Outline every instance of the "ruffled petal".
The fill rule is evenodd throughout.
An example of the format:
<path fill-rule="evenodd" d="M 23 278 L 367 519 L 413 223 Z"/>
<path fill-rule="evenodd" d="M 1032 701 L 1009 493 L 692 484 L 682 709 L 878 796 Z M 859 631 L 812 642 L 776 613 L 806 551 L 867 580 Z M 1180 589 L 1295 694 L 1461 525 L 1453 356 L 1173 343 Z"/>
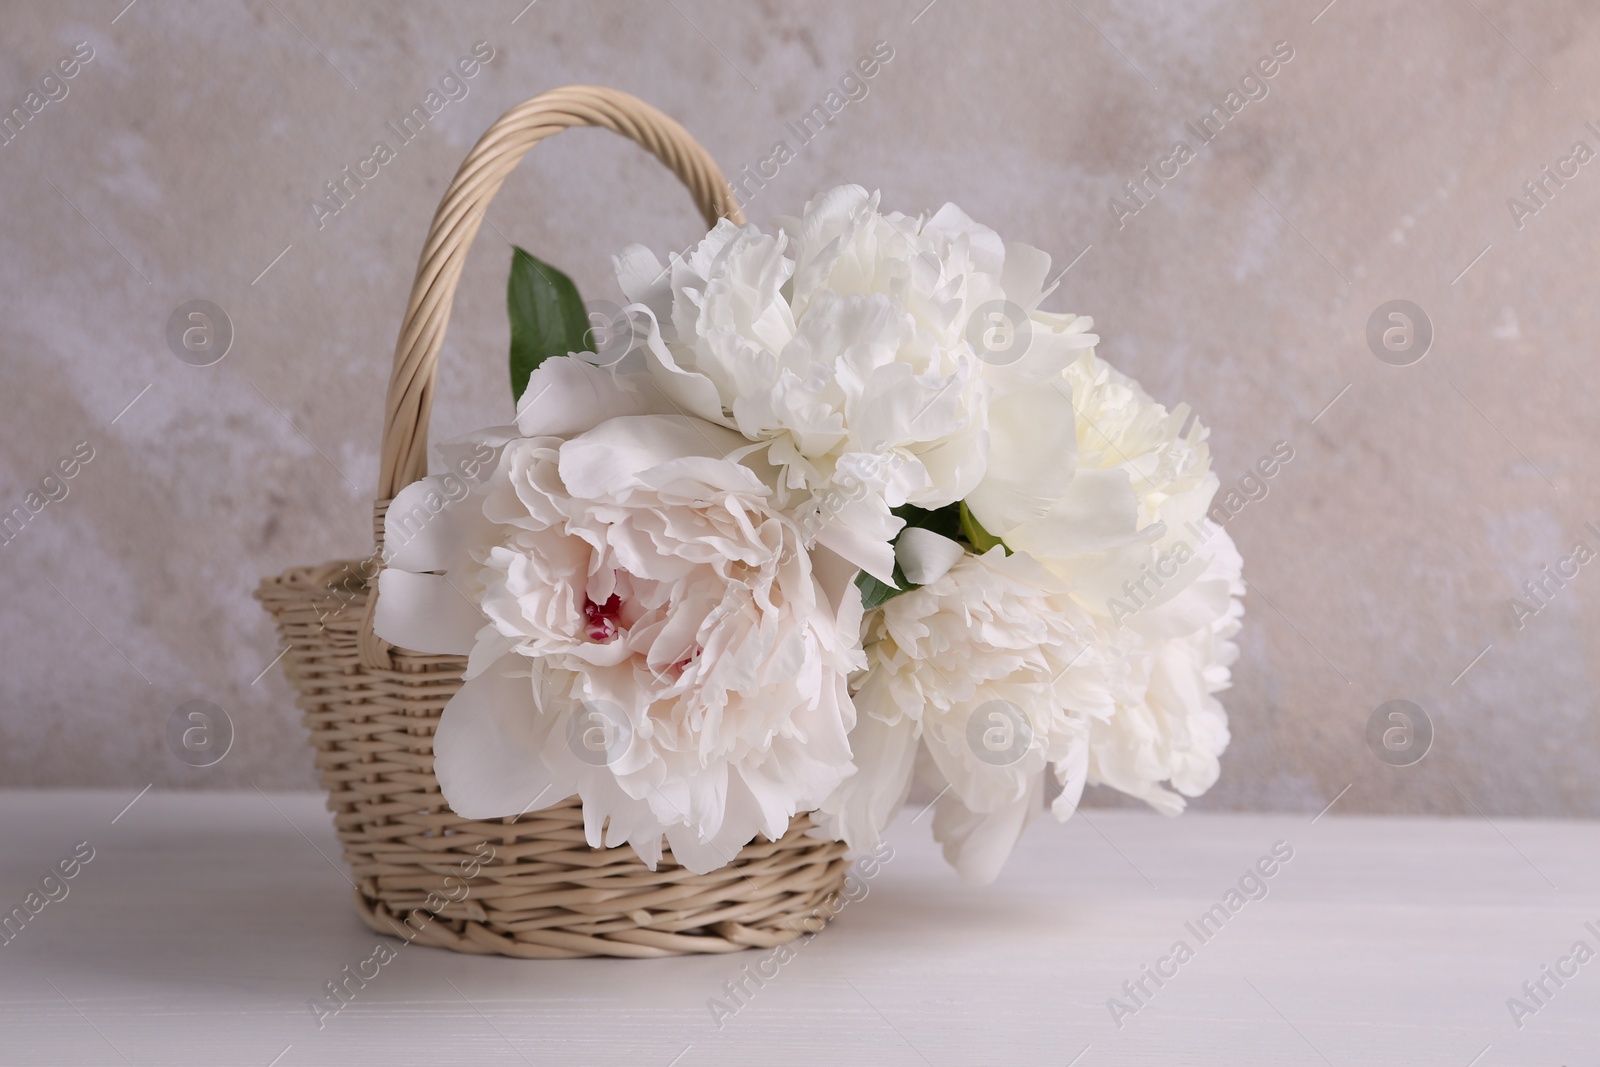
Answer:
<path fill-rule="evenodd" d="M 629 302 L 647 305 L 660 319 L 670 316 L 671 291 L 669 270 L 652 251 L 639 243 L 629 246 L 613 259 L 614 270 L 621 290 Z"/>
<path fill-rule="evenodd" d="M 917 723 L 892 708 L 886 709 L 894 718 L 891 722 L 868 709 L 873 697 L 868 693 L 857 696 L 858 720 L 849 737 L 857 772 L 843 781 L 813 817 L 827 837 L 845 841 L 853 850 L 866 851 L 875 848 L 881 840 L 882 832 L 904 805 L 910 790 L 918 739 Z"/>
<path fill-rule="evenodd" d="M 1080 469 L 1074 474 L 1066 491 L 1042 518 L 1027 522 L 1004 535 L 1008 546 L 1046 561 L 1056 558 L 1064 559 L 1123 546 L 1139 538 L 1137 501 L 1128 474 L 1121 470 Z"/>
<path fill-rule="evenodd" d="M 952 791 L 942 795 L 935 806 L 933 835 L 943 846 L 943 856 L 965 882 L 981 885 L 993 882 L 1018 842 L 1023 831 L 1042 808 L 1043 784 L 1041 776 L 1033 776 L 1026 794 L 992 813 L 974 813 Z"/>
<path fill-rule="evenodd" d="M 472 650 L 476 636 L 487 620 L 478 606 L 457 590 L 446 576 L 385 568 L 379 576 L 378 599 L 374 615 L 374 631 L 378 637 L 398 647 L 422 653 L 467 656 Z"/>
<path fill-rule="evenodd" d="M 560 450 L 559 473 L 567 491 L 578 497 L 595 500 L 619 497 L 631 488 L 648 484 L 643 474 L 684 458 L 711 458 L 721 461 L 746 443 L 738 434 L 699 419 L 678 415 L 636 415 L 612 419 L 565 443 Z M 733 463 L 700 464 L 684 470 L 725 491 L 762 491 L 758 478 L 748 469 Z"/>
<path fill-rule="evenodd" d="M 727 425 L 731 424 L 715 384 L 705 375 L 682 366 L 662 338 L 659 325 L 654 318 L 648 318 L 643 339 L 648 371 L 653 381 L 673 410 Z"/>
<path fill-rule="evenodd" d="M 1007 242 L 1004 249 L 1004 262 L 1001 274 L 1001 285 L 1010 297 L 1026 307 L 1042 295 L 1052 258 L 1040 249 L 1018 242 Z"/>
<path fill-rule="evenodd" d="M 1076 812 L 1087 780 L 1089 755 L 1089 723 L 1073 720 L 1079 728 L 1068 743 L 1069 747 L 1065 757 L 1052 764 L 1051 772 L 1061 790 L 1051 802 L 1051 813 L 1059 821 L 1064 822 Z"/>
<path fill-rule="evenodd" d="M 532 373 L 518 406 L 517 427 L 524 437 L 556 436 L 565 437 L 584 432 L 609 419 L 645 413 L 647 407 L 638 393 L 623 386 L 620 379 L 610 371 L 578 358 L 560 356 L 544 360 Z"/>
<path fill-rule="evenodd" d="M 894 585 L 894 548 L 889 542 L 848 526 L 832 523 L 821 528 L 816 535 L 816 542 L 886 584 Z"/>
<path fill-rule="evenodd" d="M 464 685 L 445 706 L 434 739 L 434 770 L 445 798 L 456 813 L 467 819 L 486 819 L 512 816 L 561 801 L 573 792 L 571 784 L 557 781 L 541 757 L 549 737 L 541 725 L 527 669 L 516 656 L 509 656 Z"/>
<path fill-rule="evenodd" d="M 408 485 L 397 494 L 385 514 L 384 555 L 387 567 L 416 572 L 441 571 L 466 568 L 471 562 L 469 547 L 485 543 L 492 535 L 493 525 L 483 515 L 480 497 L 475 496 L 464 482 L 452 475 L 433 475 Z"/>
<path fill-rule="evenodd" d="M 987 531 L 1002 538 L 1022 525 L 1045 518 L 1059 502 L 1069 497 L 1077 469 L 1077 432 L 1070 386 L 1058 377 L 1032 388 L 994 399 L 990 406 L 988 467 L 984 478 L 966 499 L 967 506 Z M 1130 492 L 1126 503 L 1133 504 Z"/>
<path fill-rule="evenodd" d="M 736 858 L 740 845 L 730 848 L 716 841 L 706 841 L 694 827 L 679 824 L 666 827 L 665 835 L 675 861 L 695 874 L 704 874 L 723 867 Z"/>

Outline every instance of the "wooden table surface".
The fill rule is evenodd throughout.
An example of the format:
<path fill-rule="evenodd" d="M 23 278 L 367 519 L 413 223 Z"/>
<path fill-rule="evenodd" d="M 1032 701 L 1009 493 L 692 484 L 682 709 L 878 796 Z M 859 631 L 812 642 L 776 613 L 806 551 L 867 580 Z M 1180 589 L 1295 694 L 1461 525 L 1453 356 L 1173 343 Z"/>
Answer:
<path fill-rule="evenodd" d="M 144 792 L 109 792 L 0 792 L 0 911 L 20 907 L 62 859 L 76 872 L 0 948 L 0 1064 L 360 1064 L 915 1065 L 1447 1065 L 1600 1064 L 1600 945 L 1600 824 L 1555 822 L 1240 815 L 1159 816 L 1109 810 L 1034 827 L 996 885 L 968 888 L 942 865 L 925 819 L 908 809 L 890 832 L 894 853 L 830 927 L 781 963 L 768 952 L 649 961 L 593 960 L 538 962 L 462 956 L 378 937 L 357 922 L 321 797 L 307 794 Z M 343 969 L 373 957 L 380 941 L 395 954 L 340 1013 L 319 1016 L 309 1005 Z"/>

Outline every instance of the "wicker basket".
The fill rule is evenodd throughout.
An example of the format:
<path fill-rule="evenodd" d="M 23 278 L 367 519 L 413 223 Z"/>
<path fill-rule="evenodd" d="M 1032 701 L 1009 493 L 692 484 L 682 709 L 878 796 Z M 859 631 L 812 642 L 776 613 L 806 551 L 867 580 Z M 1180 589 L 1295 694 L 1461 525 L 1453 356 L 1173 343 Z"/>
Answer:
<path fill-rule="evenodd" d="M 595 956 L 650 957 L 773 946 L 820 928 L 839 908 L 846 867 L 843 845 L 807 837 L 808 817 L 796 817 L 781 840 L 752 842 L 726 868 L 695 876 L 666 854 L 653 872 L 628 848 L 590 849 L 576 797 L 540 811 L 495 821 L 466 821 L 448 809 L 433 772 L 432 740 L 443 706 L 460 686 L 466 658 L 424 654 L 390 646 L 373 635 L 372 617 L 386 506 L 400 489 L 427 474 L 427 433 L 437 359 L 463 263 L 489 202 L 516 163 L 540 140 L 573 126 L 601 126 L 636 141 L 679 175 L 710 224 L 721 215 L 743 221 L 718 167 L 679 124 L 633 96 L 605 88 L 574 86 L 542 94 L 502 115 L 471 150 L 446 191 L 427 235 L 395 354 L 387 398 L 375 523 L 377 550 L 370 558 L 294 569 L 264 582 L 257 591 L 288 648 L 283 660 L 311 737 L 363 921 L 379 932 L 458 951 L 540 958 Z"/>

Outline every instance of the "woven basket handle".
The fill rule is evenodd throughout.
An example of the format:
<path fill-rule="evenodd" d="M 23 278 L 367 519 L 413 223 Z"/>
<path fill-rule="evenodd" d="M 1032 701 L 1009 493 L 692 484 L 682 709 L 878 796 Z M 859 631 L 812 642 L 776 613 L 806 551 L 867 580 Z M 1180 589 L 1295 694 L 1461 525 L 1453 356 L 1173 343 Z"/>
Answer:
<path fill-rule="evenodd" d="M 720 216 L 743 222 L 742 213 L 716 163 L 682 126 L 652 106 L 627 93 L 598 86 L 568 86 L 540 94 L 506 112 L 484 134 L 464 160 L 441 200 L 424 245 L 396 349 L 386 403 L 378 497 L 381 507 L 404 487 L 426 475 L 428 429 L 438 357 L 466 256 L 484 217 L 483 213 L 509 173 L 535 144 L 569 127 L 600 126 L 629 138 L 656 155 L 688 188 L 710 227 Z"/>

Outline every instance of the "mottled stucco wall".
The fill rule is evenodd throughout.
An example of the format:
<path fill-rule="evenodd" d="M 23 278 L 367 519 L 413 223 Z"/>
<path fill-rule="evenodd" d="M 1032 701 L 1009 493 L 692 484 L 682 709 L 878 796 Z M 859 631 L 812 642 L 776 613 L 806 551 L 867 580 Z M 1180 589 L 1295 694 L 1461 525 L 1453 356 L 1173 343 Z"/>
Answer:
<path fill-rule="evenodd" d="M 847 179 L 882 189 L 886 205 L 913 212 L 954 200 L 983 222 L 1072 263 L 1055 307 L 1094 315 L 1105 355 L 1169 403 L 1187 399 L 1207 423 L 1225 487 L 1283 441 L 1295 455 L 1231 521 L 1253 588 L 1230 707 L 1235 739 L 1206 807 L 1319 810 L 1349 785 L 1338 810 L 1600 815 L 1593 637 L 1600 566 L 1584 566 L 1518 629 L 1509 601 L 1582 538 L 1597 549 L 1594 350 L 1600 167 L 1573 156 L 1577 141 L 1600 150 L 1600 14 L 1578 0 L 1298 0 L 1292 3 L 909 3 L 439 4 L 185 3 L 9 3 L 0 44 L 0 109 L 19 107 L 61 59 L 75 70 L 0 151 L 0 357 L 6 396 L 0 427 L 0 511 L 18 506 L 63 459 L 76 475 L 0 552 L 0 785 L 312 786 L 311 758 L 279 670 L 270 624 L 248 595 L 263 573 L 366 551 L 387 365 L 422 235 L 445 183 L 474 138 L 506 107 L 545 88 L 588 81 L 629 89 L 684 120 L 731 172 L 771 156 L 773 143 L 882 40 L 894 58 L 749 205 L 756 221 L 796 211 L 813 191 Z M 570 269 L 589 296 L 609 298 L 608 256 L 630 241 L 681 248 L 698 226 L 685 195 L 652 159 L 610 134 L 582 130 L 539 147 L 494 204 L 464 279 L 443 358 L 435 433 L 461 431 L 506 415 L 504 282 L 509 238 Z M 334 216 L 317 217 L 324 184 L 361 160 L 481 40 L 494 58 Z M 163 734 L 172 709 L 193 698 L 221 704 L 238 730 L 227 758 L 203 770 L 169 753 Z M 1437 733 L 1428 759 L 1401 769 L 1379 762 L 1364 739 L 1373 708 L 1402 697 L 1426 709 Z M 191 298 L 223 307 L 235 332 L 228 356 L 209 368 L 186 365 L 167 346 L 168 316 Z M 1373 310 L 1395 298 L 1418 304 L 1434 331 L 1427 357 L 1406 367 L 1379 361 L 1366 338 Z M 1187 124 L 1230 102 L 1235 112 L 1207 144 Z M 1278 46 L 1272 77 L 1243 81 Z"/>

